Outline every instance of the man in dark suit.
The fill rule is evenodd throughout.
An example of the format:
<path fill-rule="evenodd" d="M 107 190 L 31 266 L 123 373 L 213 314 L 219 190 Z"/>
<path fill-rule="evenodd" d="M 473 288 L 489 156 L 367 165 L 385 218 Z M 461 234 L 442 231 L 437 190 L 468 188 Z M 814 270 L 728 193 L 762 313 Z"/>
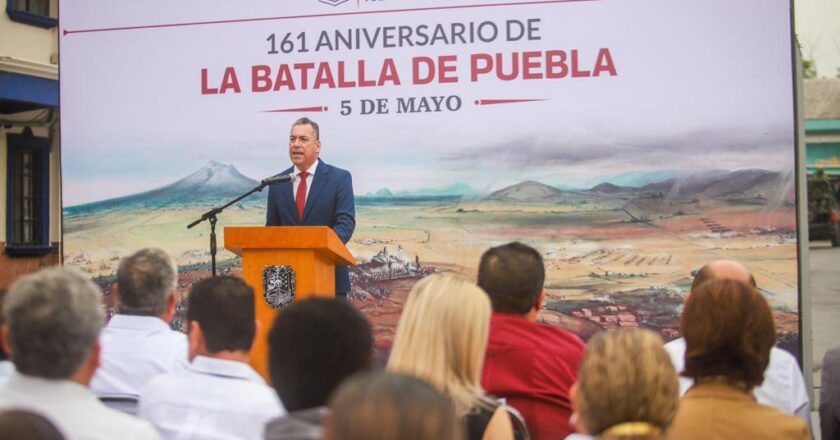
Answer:
<path fill-rule="evenodd" d="M 307 118 L 301 118 L 294 123 L 291 129 L 289 140 L 289 156 L 294 166 L 280 173 L 297 175 L 294 182 L 274 185 L 269 188 L 266 226 L 329 226 L 345 244 L 350 240 L 355 227 L 355 207 L 351 174 L 347 171 L 327 164 L 318 158 L 321 148 L 318 124 Z M 337 296 L 345 296 L 350 290 L 349 272 L 347 266 L 336 266 L 335 277 L 335 288 Z"/>

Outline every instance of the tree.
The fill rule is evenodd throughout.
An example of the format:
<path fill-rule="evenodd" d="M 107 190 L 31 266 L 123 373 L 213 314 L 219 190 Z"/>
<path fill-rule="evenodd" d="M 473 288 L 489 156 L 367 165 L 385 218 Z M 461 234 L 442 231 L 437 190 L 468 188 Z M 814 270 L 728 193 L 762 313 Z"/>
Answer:
<path fill-rule="evenodd" d="M 803 71 L 803 75 L 805 79 L 812 79 L 817 77 L 817 72 L 816 68 L 815 63 L 812 59 L 803 59 L 802 63 Z"/>

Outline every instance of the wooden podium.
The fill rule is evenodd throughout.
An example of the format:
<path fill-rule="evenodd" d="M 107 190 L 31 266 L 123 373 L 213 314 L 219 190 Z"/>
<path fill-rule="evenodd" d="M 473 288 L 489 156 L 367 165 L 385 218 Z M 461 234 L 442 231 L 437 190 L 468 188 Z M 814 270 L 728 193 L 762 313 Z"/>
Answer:
<path fill-rule="evenodd" d="M 355 259 L 331 228 L 324 226 L 277 226 L 273 227 L 224 227 L 224 248 L 242 257 L 242 274 L 245 281 L 255 290 L 256 316 L 260 324 L 251 354 L 251 364 L 268 382 L 267 343 L 267 335 L 278 311 L 269 305 L 264 298 L 263 271 L 266 266 L 277 265 L 291 266 L 295 273 L 295 300 L 316 296 L 335 296 L 334 265 L 355 265 Z"/>

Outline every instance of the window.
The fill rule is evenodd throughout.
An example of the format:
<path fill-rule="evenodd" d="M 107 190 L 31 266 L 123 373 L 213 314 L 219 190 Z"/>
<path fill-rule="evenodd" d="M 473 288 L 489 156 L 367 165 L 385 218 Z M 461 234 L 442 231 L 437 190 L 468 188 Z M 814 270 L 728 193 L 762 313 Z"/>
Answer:
<path fill-rule="evenodd" d="M 49 28 L 57 26 L 57 19 L 50 16 L 50 0 L 7 0 L 7 6 L 6 10 L 8 15 L 11 20 L 45 28 Z"/>
<path fill-rule="evenodd" d="M 12 5 L 12 8 L 18 11 L 28 12 L 28 13 L 45 16 L 49 16 L 49 4 L 48 0 L 9 0 Z"/>
<path fill-rule="evenodd" d="M 6 254 L 31 256 L 45 254 L 51 251 L 49 239 L 49 161 L 50 141 L 46 138 L 36 138 L 32 133 L 28 127 L 21 135 L 7 134 L 8 146 L 7 168 Z"/>

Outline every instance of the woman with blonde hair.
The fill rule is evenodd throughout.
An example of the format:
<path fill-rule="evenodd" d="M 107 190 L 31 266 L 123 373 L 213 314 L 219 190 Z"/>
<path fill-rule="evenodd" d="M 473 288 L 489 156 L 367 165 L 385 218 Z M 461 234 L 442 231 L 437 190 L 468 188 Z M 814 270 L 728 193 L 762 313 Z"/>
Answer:
<path fill-rule="evenodd" d="M 391 371 L 408 374 L 427 381 L 449 397 L 453 402 L 455 414 L 466 426 L 468 440 L 508 440 L 514 438 L 511 421 L 504 407 L 486 395 L 480 386 L 480 379 L 488 337 L 491 308 L 489 299 L 483 290 L 464 278 L 448 274 L 428 276 L 416 284 L 411 290 L 398 325 L 387 369 Z"/>
<path fill-rule="evenodd" d="M 661 337 L 650 330 L 632 329 L 617 329 L 599 333 L 588 342 L 581 365 L 577 384 L 573 387 L 572 398 L 576 412 L 578 429 L 603 440 L 656 440 L 665 438 L 665 430 L 669 427 L 677 412 L 679 395 L 678 377 L 664 348 Z"/>

